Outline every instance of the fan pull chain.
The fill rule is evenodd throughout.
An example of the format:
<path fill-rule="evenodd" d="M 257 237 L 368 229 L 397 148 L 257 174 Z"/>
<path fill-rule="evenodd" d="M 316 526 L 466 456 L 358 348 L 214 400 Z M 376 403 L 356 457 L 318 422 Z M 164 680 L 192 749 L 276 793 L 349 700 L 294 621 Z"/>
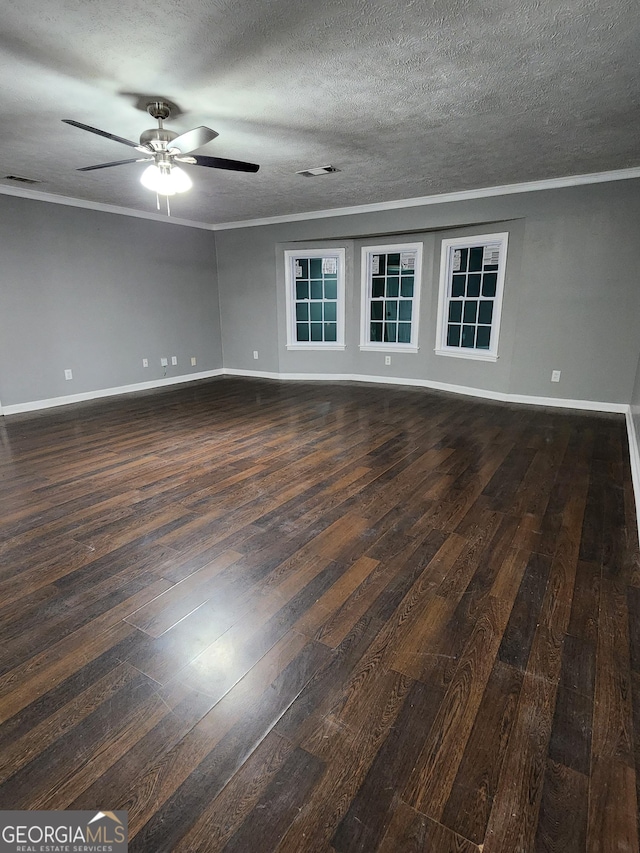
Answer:
<path fill-rule="evenodd" d="M 167 210 L 167 216 L 171 216 L 170 208 L 169 197 L 165 195 Z M 159 193 L 156 193 L 157 210 L 161 210 L 160 201 L 160 197 Z"/>

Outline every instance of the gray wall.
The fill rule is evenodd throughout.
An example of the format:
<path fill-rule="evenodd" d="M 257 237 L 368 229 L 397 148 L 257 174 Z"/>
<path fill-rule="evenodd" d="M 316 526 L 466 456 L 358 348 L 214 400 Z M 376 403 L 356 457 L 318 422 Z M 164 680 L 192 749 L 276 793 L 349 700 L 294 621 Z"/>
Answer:
<path fill-rule="evenodd" d="M 635 279 L 637 223 L 640 219 L 640 180 L 619 182 L 214 232 L 0 195 L 0 239 L 2 246 L 2 273 L 0 281 L 0 401 L 7 406 L 221 368 L 290 373 L 352 374 L 418 379 L 509 393 L 619 403 L 634 399 L 636 423 L 640 432 L 640 377 L 635 380 L 640 352 L 640 297 Z M 440 241 L 446 236 L 489 232 L 508 230 L 510 235 L 499 360 L 495 364 L 435 356 L 434 350 Z M 419 353 L 393 353 L 391 367 L 384 366 L 384 353 L 359 351 L 360 281 L 360 246 L 367 244 L 423 240 L 424 246 Z M 347 249 L 347 349 L 343 352 L 287 352 L 282 254 L 286 247 L 319 244 L 324 241 Z M 160 356 L 178 356 L 178 367 L 160 368 Z M 550 383 L 551 369 L 562 369 L 561 383 Z M 73 381 L 64 381 L 64 368 L 73 369 Z M 143 356 L 151 361 L 148 370 L 142 367 Z"/>
<path fill-rule="evenodd" d="M 631 180 L 386 211 L 216 231 L 224 367 L 275 372 L 342 373 L 420 379 L 517 394 L 619 403 L 630 401 L 639 354 L 637 285 L 635 280 L 637 224 L 640 220 L 640 181 Z M 434 355 L 440 244 L 443 237 L 505 230 L 510 232 L 499 358 L 495 364 Z M 392 366 L 384 367 L 384 353 L 359 352 L 360 252 L 361 245 L 408 240 L 424 240 L 423 275 L 419 354 L 392 354 Z M 295 245 L 317 245 L 318 240 L 347 248 L 347 349 L 343 352 L 287 352 L 282 251 Z M 550 383 L 552 368 L 562 370 L 561 383 Z M 252 350 L 259 350 L 259 360 L 252 359 Z"/>
<path fill-rule="evenodd" d="M 8 196 L 0 196 L 0 239 L 2 263 L 0 283 L 0 401 L 5 406 L 81 393 L 221 368 L 222 358 L 214 234 L 209 231 Z M 73 381 L 64 380 L 64 369 L 73 369 Z M 169 358 L 169 368 L 160 367 L 161 355 Z M 149 358 L 149 368 L 142 368 L 142 357 Z M 171 366 L 172 355 L 178 356 L 178 367 Z M 190 357 L 196 356 L 197 366 L 191 367 Z"/>

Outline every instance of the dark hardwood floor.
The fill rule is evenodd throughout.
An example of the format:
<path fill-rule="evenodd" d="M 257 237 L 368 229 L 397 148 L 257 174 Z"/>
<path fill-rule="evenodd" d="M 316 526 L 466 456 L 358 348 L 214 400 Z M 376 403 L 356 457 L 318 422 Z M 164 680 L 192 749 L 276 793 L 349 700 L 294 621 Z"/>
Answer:
<path fill-rule="evenodd" d="M 2 493 L 0 593 L 0 804 L 3 809 L 128 809 L 131 851 L 414 853 L 637 852 L 640 742 L 640 568 L 624 417 L 512 406 L 400 387 L 289 383 L 226 378 L 7 418 L 0 424 Z"/>

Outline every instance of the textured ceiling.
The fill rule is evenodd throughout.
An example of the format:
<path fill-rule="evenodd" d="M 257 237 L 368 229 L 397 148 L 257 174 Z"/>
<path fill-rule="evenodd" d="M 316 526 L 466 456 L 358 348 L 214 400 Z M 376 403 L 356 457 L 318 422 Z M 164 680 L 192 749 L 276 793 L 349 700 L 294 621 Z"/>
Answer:
<path fill-rule="evenodd" d="M 3 80 L 0 179 L 12 173 L 41 180 L 38 191 L 154 212 L 155 196 L 139 184 L 140 163 L 82 174 L 77 167 L 136 156 L 132 149 L 60 123 L 66 117 L 137 141 L 141 131 L 155 124 L 140 106 L 150 96 L 165 96 L 182 111 L 168 126 L 180 132 L 204 123 L 221 135 L 198 153 L 261 163 L 259 174 L 245 174 L 190 167 L 195 189 L 172 200 L 172 213 L 179 218 L 215 223 L 392 200 L 640 165 L 640 63 L 640 5 L 637 0 L 380 0 L 160 0 L 146 4 L 129 0 L 23 0 L 4 6 L 0 46 L 0 68 Z M 315 179 L 296 176 L 295 171 L 329 163 L 342 171 Z"/>

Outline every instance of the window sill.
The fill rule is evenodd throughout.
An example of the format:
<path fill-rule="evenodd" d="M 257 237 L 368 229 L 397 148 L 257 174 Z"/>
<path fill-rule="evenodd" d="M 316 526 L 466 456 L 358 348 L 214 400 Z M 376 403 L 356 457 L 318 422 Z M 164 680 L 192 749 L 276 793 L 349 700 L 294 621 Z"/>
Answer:
<path fill-rule="evenodd" d="M 288 351 L 303 351 L 307 350 L 314 351 L 343 351 L 347 348 L 345 344 L 327 343 L 311 343 L 307 344 L 303 343 L 289 344 L 285 346 Z"/>
<path fill-rule="evenodd" d="M 416 353 L 420 350 L 418 346 L 412 345 L 392 344 L 394 343 L 386 344 L 379 343 L 381 344 L 361 344 L 359 347 L 361 351 L 382 352 L 394 352 L 399 353 L 403 352 L 410 353 Z"/>
<path fill-rule="evenodd" d="M 440 349 L 436 348 L 435 351 L 436 355 L 480 361 L 491 362 L 495 363 L 498 359 L 498 355 L 471 350 L 464 352 L 457 349 Z"/>

